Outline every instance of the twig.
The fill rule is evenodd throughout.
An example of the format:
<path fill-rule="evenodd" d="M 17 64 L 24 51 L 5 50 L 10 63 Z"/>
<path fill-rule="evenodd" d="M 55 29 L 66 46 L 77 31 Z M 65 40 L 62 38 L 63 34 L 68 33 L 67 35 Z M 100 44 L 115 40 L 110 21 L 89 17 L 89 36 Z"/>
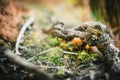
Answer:
<path fill-rule="evenodd" d="M 78 53 L 66 51 L 63 51 L 64 54 L 68 54 L 77 55 Z"/>
<path fill-rule="evenodd" d="M 21 42 L 22 38 L 24 35 L 25 30 L 29 27 L 32 22 L 33 24 L 34 18 L 33 16 L 29 18 L 26 22 L 21 29 L 21 31 L 20 31 L 16 41 L 15 50 L 16 54 L 21 55 L 21 53 L 19 51 L 19 46 Z"/>
<path fill-rule="evenodd" d="M 66 72 L 70 74 L 73 74 L 73 71 L 65 69 L 65 66 L 54 66 L 56 67 L 50 66 L 39 66 L 37 67 L 42 68 L 53 69 L 64 70 L 62 71 Z"/>
<path fill-rule="evenodd" d="M 34 58 L 36 58 L 34 57 L 45 53 L 46 53 L 55 49 L 56 48 L 50 48 L 50 49 L 43 51 L 37 54 L 34 56 L 33 56 L 26 61 L 30 61 Z"/>
<path fill-rule="evenodd" d="M 4 54 L 10 61 L 16 63 L 14 64 L 18 64 L 18 65 L 31 70 L 36 73 L 38 73 L 36 74 L 40 76 L 38 77 L 41 77 L 45 80 L 51 80 L 52 79 L 52 75 L 50 75 L 48 74 L 39 67 L 36 65 L 30 63 L 25 60 L 25 59 L 18 56 L 14 54 L 11 53 L 13 52 L 9 50 L 5 50 Z"/>
<path fill-rule="evenodd" d="M 37 54 L 38 55 L 40 55 L 46 53 L 55 49 L 56 48 L 50 48 L 50 49 L 43 51 Z"/>

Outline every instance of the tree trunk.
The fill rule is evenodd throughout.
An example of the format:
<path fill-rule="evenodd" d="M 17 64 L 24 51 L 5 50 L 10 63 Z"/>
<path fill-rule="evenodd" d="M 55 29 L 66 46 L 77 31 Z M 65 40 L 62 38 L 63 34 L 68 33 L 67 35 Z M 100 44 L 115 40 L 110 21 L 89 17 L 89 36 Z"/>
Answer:
<path fill-rule="evenodd" d="M 103 19 L 108 26 L 110 26 L 110 27 L 112 30 L 112 32 L 116 41 L 117 45 L 117 47 L 118 45 L 120 50 L 120 40 L 119 42 L 120 38 L 120 0 L 90 0 L 89 2 L 91 9 L 92 12 L 96 19 L 96 20 L 101 21 Z"/>

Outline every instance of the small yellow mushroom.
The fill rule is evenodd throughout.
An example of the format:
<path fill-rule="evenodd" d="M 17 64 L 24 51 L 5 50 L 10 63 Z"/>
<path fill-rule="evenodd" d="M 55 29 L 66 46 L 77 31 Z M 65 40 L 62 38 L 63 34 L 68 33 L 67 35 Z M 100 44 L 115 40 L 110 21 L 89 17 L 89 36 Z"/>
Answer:
<path fill-rule="evenodd" d="M 80 38 L 74 37 L 72 40 L 72 42 L 75 46 L 80 45 L 82 44 L 82 40 Z"/>
<path fill-rule="evenodd" d="M 85 47 L 86 50 L 90 49 L 90 45 L 89 47 L 88 43 Z"/>

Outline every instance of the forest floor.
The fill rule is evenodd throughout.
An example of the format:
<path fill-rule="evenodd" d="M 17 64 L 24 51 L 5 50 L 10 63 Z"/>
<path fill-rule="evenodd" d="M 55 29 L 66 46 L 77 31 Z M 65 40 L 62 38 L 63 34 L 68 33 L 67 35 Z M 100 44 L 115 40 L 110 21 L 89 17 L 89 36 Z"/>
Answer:
<path fill-rule="evenodd" d="M 91 73 L 94 71 L 88 71 L 91 69 L 97 69 L 98 66 L 93 63 L 93 59 L 96 59 L 97 55 L 98 54 L 93 53 L 89 53 L 88 49 L 87 51 L 86 48 L 86 44 L 85 47 L 81 50 L 77 50 L 77 49 L 72 42 L 72 41 L 67 42 L 55 37 L 49 32 L 48 32 L 51 28 L 54 22 L 59 21 L 65 23 L 66 26 L 69 27 L 74 27 L 78 26 L 87 21 L 93 21 L 89 8 L 87 7 L 78 6 L 76 7 L 64 1 L 62 3 L 62 1 L 58 3 L 38 3 L 40 4 L 34 3 L 27 3 L 25 4 L 28 8 L 30 12 L 25 16 L 25 21 L 27 21 L 31 16 L 35 17 L 34 21 L 34 25 L 29 29 L 31 30 L 26 30 L 24 36 L 23 40 L 22 40 L 20 52 L 22 55 L 27 61 L 32 63 L 38 66 L 50 74 L 55 73 L 57 76 L 56 80 L 76 80 L 83 79 L 87 80 L 89 73 Z M 3 79 L 0 75 L 0 79 L 7 80 L 7 78 L 9 78 L 16 80 L 18 76 L 23 75 L 17 80 L 22 80 L 26 79 L 27 80 L 25 76 L 27 73 L 25 69 L 21 70 L 19 70 L 23 68 L 13 65 L 10 65 L 10 69 L 12 68 L 13 70 L 7 73 L 7 71 L 6 71 L 7 77 L 5 78 L 4 76 Z M 15 78 L 11 78 L 12 77 L 11 76 L 15 77 Z M 11 74 L 9 73 L 14 72 Z M 3 71 L 4 73 L 5 71 L 5 70 Z M 17 69 L 16 71 L 14 70 Z"/>

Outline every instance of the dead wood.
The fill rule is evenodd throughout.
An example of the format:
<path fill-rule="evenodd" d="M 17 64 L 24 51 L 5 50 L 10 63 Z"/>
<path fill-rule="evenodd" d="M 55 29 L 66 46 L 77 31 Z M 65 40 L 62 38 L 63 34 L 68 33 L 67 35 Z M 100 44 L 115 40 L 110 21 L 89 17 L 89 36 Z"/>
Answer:
<path fill-rule="evenodd" d="M 52 78 L 52 76 L 47 73 L 46 72 L 41 69 L 43 68 L 39 68 L 39 66 L 33 64 L 28 62 L 23 58 L 22 58 L 19 56 L 15 55 L 12 51 L 8 50 L 5 50 L 4 55 L 12 62 L 24 68 L 26 68 L 34 72 L 32 73 L 37 76 L 34 77 L 38 76 L 36 77 L 40 79 L 38 80 L 51 80 Z"/>

